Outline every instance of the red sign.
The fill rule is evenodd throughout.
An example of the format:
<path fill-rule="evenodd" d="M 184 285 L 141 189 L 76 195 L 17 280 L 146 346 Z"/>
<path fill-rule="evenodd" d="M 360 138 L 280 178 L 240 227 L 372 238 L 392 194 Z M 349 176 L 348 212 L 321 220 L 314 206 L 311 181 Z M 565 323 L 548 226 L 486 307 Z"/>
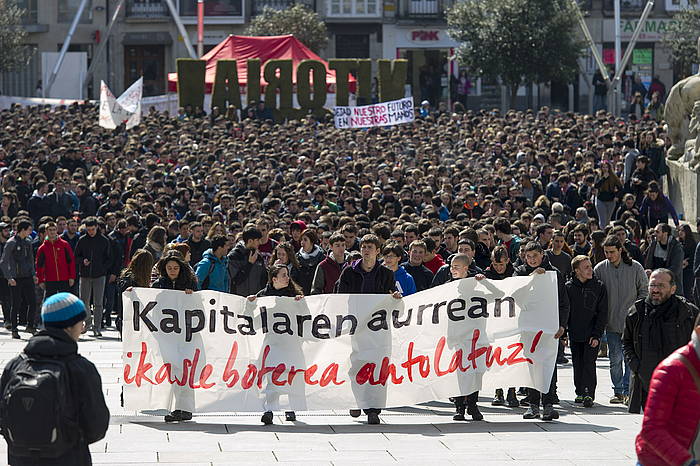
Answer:
<path fill-rule="evenodd" d="M 439 32 L 438 30 L 415 30 L 411 32 L 411 40 L 416 41 L 440 41 Z"/>

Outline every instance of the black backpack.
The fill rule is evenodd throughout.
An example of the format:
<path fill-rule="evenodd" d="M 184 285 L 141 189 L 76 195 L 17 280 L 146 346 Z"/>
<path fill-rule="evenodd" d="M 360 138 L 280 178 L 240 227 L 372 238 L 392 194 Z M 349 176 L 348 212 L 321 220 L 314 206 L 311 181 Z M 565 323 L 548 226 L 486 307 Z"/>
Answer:
<path fill-rule="evenodd" d="M 66 359 L 32 358 L 23 353 L 9 378 L 0 400 L 0 432 L 11 447 L 13 455 L 43 458 L 56 458 L 65 454 L 74 447 L 81 436 L 77 420 L 77 408 L 74 404 Z"/>

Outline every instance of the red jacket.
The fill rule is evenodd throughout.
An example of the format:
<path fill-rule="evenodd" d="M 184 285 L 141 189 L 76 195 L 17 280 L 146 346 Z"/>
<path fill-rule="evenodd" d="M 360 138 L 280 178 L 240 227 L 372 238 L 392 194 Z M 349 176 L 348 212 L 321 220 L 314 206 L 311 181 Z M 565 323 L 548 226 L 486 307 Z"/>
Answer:
<path fill-rule="evenodd" d="M 66 281 L 70 279 L 75 279 L 76 268 L 74 255 L 71 247 L 68 242 L 58 237 L 53 243 L 46 239 L 38 249 L 36 257 L 36 270 L 39 283 L 58 281 Z"/>
<path fill-rule="evenodd" d="M 697 439 L 700 422 L 700 392 L 688 370 L 682 362 L 679 355 L 685 356 L 700 374 L 700 360 L 692 342 L 677 350 L 657 366 L 653 373 L 644 413 L 642 428 L 636 439 L 636 450 L 640 464 L 646 466 L 687 465 L 693 458 L 690 452 L 694 445 L 700 444 Z M 695 451 L 695 459 L 700 452 Z"/>
<path fill-rule="evenodd" d="M 445 263 L 442 257 L 438 254 L 436 254 L 434 258 L 429 261 L 424 263 L 423 265 L 427 268 L 435 275 L 440 267 L 441 267 L 446 264 Z"/>

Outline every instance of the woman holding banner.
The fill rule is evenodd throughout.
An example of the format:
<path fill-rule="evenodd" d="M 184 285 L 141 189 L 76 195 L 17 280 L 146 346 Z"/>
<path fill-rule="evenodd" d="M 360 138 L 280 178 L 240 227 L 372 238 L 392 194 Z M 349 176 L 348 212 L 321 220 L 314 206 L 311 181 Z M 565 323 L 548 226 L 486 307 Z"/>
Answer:
<path fill-rule="evenodd" d="M 278 297 L 293 297 L 296 301 L 303 299 L 303 292 L 300 286 L 290 278 L 289 271 L 285 264 L 275 264 L 270 269 L 268 275 L 268 285 L 255 295 L 248 296 L 249 301 L 254 301 L 259 297 L 275 296 Z M 261 422 L 266 425 L 271 425 L 273 422 L 273 411 L 266 411 L 261 418 Z M 296 421 L 296 416 L 294 411 L 285 411 L 285 421 Z"/>
<path fill-rule="evenodd" d="M 197 280 L 191 267 L 184 261 L 180 252 L 172 249 L 159 263 L 158 272 L 159 276 L 152 285 L 152 288 L 178 290 L 184 291 L 187 294 L 192 294 L 193 290 L 197 290 Z M 176 409 L 169 414 L 165 416 L 165 422 L 187 421 L 192 419 L 192 413 L 184 410 Z M 183 404 L 185 400 L 181 397 L 175 396 L 175 406 Z"/>

